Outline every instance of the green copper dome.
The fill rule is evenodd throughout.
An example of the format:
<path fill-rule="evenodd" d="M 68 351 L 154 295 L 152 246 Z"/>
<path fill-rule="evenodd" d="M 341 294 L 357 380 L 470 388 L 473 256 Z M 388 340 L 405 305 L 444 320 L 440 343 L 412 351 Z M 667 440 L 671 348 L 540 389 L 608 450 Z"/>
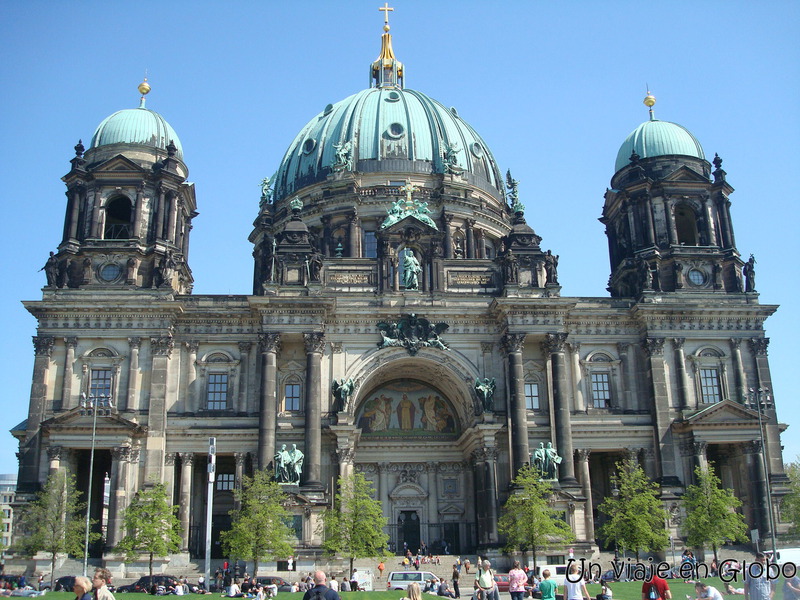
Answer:
<path fill-rule="evenodd" d="M 616 160 L 615 171 L 618 171 L 630 164 L 630 158 L 634 150 L 643 159 L 659 156 L 676 155 L 688 156 L 700 159 L 705 159 L 703 150 L 698 140 L 686 129 L 680 125 L 671 122 L 652 119 L 641 124 L 626 138 L 619 150 Z"/>
<path fill-rule="evenodd" d="M 139 108 L 121 110 L 111 115 L 101 122 L 97 128 L 91 140 L 90 149 L 113 144 L 138 144 L 166 150 L 171 140 L 177 148 L 177 156 L 182 158 L 182 147 L 177 135 L 174 130 L 160 114 L 145 108 L 143 98 Z"/>
<path fill-rule="evenodd" d="M 334 171 L 333 165 L 346 147 L 349 161 L 346 170 L 361 172 L 384 172 L 401 175 L 405 173 L 452 173 L 498 197 L 503 197 L 503 181 L 495 160 L 482 138 L 455 111 L 419 92 L 394 86 L 365 89 L 335 104 L 329 105 L 303 128 L 291 144 L 282 161 L 275 180 L 275 199 L 280 200 L 313 183 L 323 180 Z"/>

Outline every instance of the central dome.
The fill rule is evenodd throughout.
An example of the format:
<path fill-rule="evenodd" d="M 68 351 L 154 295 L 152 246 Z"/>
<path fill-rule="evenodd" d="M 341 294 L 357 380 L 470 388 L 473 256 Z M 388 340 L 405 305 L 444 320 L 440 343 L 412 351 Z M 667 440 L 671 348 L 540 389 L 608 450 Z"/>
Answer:
<path fill-rule="evenodd" d="M 417 91 L 395 87 L 377 87 L 361 91 L 335 104 L 329 105 L 300 131 L 285 154 L 275 179 L 275 199 L 279 200 L 297 192 L 301 188 L 324 179 L 333 171 L 332 166 L 336 159 L 337 148 L 349 141 L 353 171 L 427 174 L 434 173 L 458 172 L 470 183 L 500 197 L 503 193 L 503 182 L 494 158 L 483 140 L 470 125 L 461 119 L 454 108 L 449 109 L 437 101 Z"/>

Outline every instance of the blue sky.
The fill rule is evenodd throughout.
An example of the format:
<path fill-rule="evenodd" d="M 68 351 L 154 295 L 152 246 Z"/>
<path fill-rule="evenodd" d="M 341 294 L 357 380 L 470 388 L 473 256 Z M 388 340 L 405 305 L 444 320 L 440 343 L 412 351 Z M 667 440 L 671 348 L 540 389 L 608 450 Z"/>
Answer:
<path fill-rule="evenodd" d="M 800 270 L 790 250 L 797 235 L 797 199 L 791 173 L 797 172 L 796 142 L 800 136 L 798 112 L 800 47 L 797 43 L 800 2 L 477 2 L 396 1 L 391 16 L 395 53 L 406 66 L 406 85 L 455 108 L 486 140 L 502 168 L 518 179 L 529 223 L 560 258 L 559 275 L 564 296 L 604 296 L 609 272 L 606 238 L 598 219 L 620 143 L 648 115 L 642 103 L 647 82 L 658 99 L 656 117 L 685 125 L 700 140 L 709 158 L 719 152 L 733 188 L 732 211 L 738 249 L 744 257 L 755 253 L 761 303 L 782 305 L 766 323 L 775 394 L 781 421 L 792 426 L 783 436 L 785 460 L 800 455 L 800 407 L 792 384 L 793 340 L 799 340 Z M 45 274 L 37 272 L 60 241 L 65 205 L 63 176 L 79 137 L 87 146 L 97 124 L 113 111 L 138 105 L 136 87 L 147 70 L 152 89 L 146 106 L 161 113 L 179 134 L 201 214 L 195 219 L 190 256 L 198 293 L 247 294 L 252 290 L 252 246 L 246 241 L 257 213 L 260 179 L 273 173 L 299 128 L 326 106 L 368 86 L 368 66 L 379 52 L 383 2 L 355 0 L 347 2 L 87 2 L 17 1 L 0 3 L 0 32 L 5 46 L 0 71 L 5 87 L 0 160 L 6 174 L 3 180 L 6 260 L 2 261 L 3 340 L 0 361 L 7 369 L 2 401 L 6 430 L 25 418 L 30 390 L 35 322 L 19 301 L 40 299 Z M 0 472 L 16 472 L 16 441 L 0 434 Z"/>

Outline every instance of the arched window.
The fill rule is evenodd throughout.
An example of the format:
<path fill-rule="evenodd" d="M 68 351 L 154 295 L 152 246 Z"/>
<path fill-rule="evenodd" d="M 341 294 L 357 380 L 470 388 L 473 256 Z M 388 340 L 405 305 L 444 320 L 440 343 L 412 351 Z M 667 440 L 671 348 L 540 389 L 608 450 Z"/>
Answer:
<path fill-rule="evenodd" d="M 678 205 L 675 209 L 675 223 L 678 243 L 682 245 L 691 246 L 698 246 L 698 237 L 697 218 L 693 209 L 686 205 Z"/>
<path fill-rule="evenodd" d="M 131 202 L 127 197 L 116 197 L 106 202 L 105 211 L 105 218 L 104 239 L 130 239 L 132 232 L 132 216 L 133 212 Z"/>
<path fill-rule="evenodd" d="M 712 347 L 707 347 L 699 350 L 695 355 L 690 357 L 694 364 L 695 387 L 699 403 L 706 404 L 714 404 L 728 398 L 728 391 L 726 381 L 726 368 L 725 355 L 717 349 Z"/>
<path fill-rule="evenodd" d="M 614 387 L 614 373 L 618 362 L 604 352 L 596 352 L 588 357 L 584 364 L 587 373 L 589 397 L 589 407 L 596 409 L 610 409 L 616 406 Z"/>

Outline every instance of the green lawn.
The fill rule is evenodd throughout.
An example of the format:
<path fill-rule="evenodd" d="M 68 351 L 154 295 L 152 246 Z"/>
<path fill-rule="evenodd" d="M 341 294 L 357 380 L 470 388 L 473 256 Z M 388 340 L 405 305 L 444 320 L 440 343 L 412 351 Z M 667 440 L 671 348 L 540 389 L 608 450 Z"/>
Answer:
<path fill-rule="evenodd" d="M 340 594 L 343 600 L 398 600 L 406 595 L 401 591 L 375 591 L 373 592 L 348 592 Z M 633 582 L 621 583 L 612 583 L 614 600 L 641 600 L 642 582 Z M 690 595 L 694 599 L 694 584 L 669 579 L 669 585 L 672 592 L 673 600 L 686 600 L 686 595 Z M 138 594 L 116 594 L 117 600 L 150 600 L 154 597 L 147 594 Z M 46 595 L 49 600 L 74 600 L 74 594 L 65 592 L 53 592 Z M 302 600 L 302 594 L 279 593 L 275 600 Z M 783 579 L 779 579 L 773 600 L 783 600 L 782 590 L 783 584 Z M 709 578 L 705 580 L 723 593 L 725 585 L 718 579 Z M 586 586 L 593 598 L 600 593 L 600 585 L 590 585 Z M 204 596 L 191 594 L 184 600 L 198 600 Z M 744 596 L 725 596 L 726 600 L 743 600 Z M 742 587 L 742 582 L 733 582 L 734 587 Z M 218 600 L 221 596 L 214 594 L 208 597 Z M 434 597 L 427 594 L 423 594 L 423 600 Z M 469 596 L 462 593 L 462 600 L 469 600 Z M 564 590 L 560 587 L 559 592 Z"/>

